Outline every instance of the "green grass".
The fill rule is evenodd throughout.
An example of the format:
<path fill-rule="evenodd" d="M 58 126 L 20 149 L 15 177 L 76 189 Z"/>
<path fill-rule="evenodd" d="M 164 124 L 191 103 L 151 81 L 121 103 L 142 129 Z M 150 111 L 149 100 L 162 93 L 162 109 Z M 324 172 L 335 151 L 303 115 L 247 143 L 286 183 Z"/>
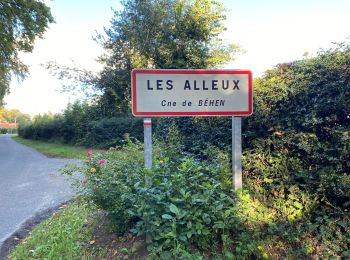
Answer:
<path fill-rule="evenodd" d="M 34 140 L 26 139 L 22 138 L 18 136 L 12 136 L 12 139 L 19 143 L 20 143 L 33 148 L 46 155 L 52 157 L 69 158 L 82 159 L 86 159 L 86 154 L 89 149 L 81 147 L 67 145 L 65 144 L 54 143 Z"/>
<path fill-rule="evenodd" d="M 44 221 L 34 228 L 27 238 L 21 241 L 20 243 L 10 255 L 10 259 L 94 259 L 100 256 L 101 252 L 89 249 L 93 235 L 93 231 L 92 228 L 94 219 L 89 212 L 92 212 L 91 205 L 89 205 L 81 199 L 78 199 L 65 206 L 59 212 L 54 213 L 52 217 Z"/>

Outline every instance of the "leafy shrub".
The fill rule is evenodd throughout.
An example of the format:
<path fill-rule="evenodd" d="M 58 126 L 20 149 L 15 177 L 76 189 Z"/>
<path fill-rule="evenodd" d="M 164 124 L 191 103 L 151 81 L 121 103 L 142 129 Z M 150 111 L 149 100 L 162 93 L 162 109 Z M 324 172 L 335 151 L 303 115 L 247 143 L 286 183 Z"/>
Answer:
<path fill-rule="evenodd" d="M 295 245 L 304 239 L 315 241 L 313 247 L 300 247 L 292 257 L 299 258 L 309 254 L 331 257 L 345 257 L 349 251 L 350 196 L 349 192 L 350 160 L 350 119 L 350 77 L 350 45 L 340 44 L 334 49 L 322 52 L 315 58 L 278 65 L 275 69 L 267 71 L 265 76 L 255 81 L 255 110 L 254 115 L 245 120 L 243 125 L 244 143 L 244 179 L 245 187 L 254 198 L 240 205 L 253 209 L 256 202 L 274 210 L 262 209 L 263 214 L 271 214 L 270 224 L 265 218 L 258 218 L 261 223 L 268 224 L 271 230 L 287 234 L 282 238 Z M 203 159 L 211 159 L 201 152 L 210 144 L 225 150 L 230 143 L 230 119 L 191 118 L 165 119 L 158 120 L 156 132 L 164 141 L 169 142 L 175 137 L 175 142 L 180 143 L 183 150 L 201 154 Z M 253 239 L 257 241 L 266 241 L 267 235 L 265 230 L 257 228 L 258 236 L 245 231 L 236 240 L 242 250 L 256 254 L 256 244 L 248 243 L 244 247 L 242 241 Z M 256 226 L 253 219 L 246 219 L 242 214 L 239 221 L 244 221 L 249 226 Z M 282 249 L 280 257 L 289 257 L 290 251 Z M 269 244 L 279 244 L 273 239 Z M 324 248 L 317 251 L 316 247 Z"/>
<path fill-rule="evenodd" d="M 121 151 L 111 150 L 103 154 L 91 154 L 87 162 L 78 170 L 83 174 L 85 179 L 80 182 L 81 192 L 92 199 L 97 204 L 104 209 L 108 210 L 115 223 L 117 233 L 123 233 L 129 230 L 138 235 L 150 235 L 152 240 L 148 247 L 153 254 L 168 258 L 191 251 L 191 248 L 206 250 L 216 241 L 216 246 L 219 247 L 219 243 L 229 236 L 229 232 L 236 221 L 236 216 L 231 192 L 221 182 L 223 178 L 221 165 L 207 164 L 199 161 L 192 157 L 181 154 L 170 160 L 169 155 L 162 149 L 157 149 L 158 156 L 152 169 L 143 169 L 142 145 L 129 142 Z M 66 174 L 72 174 L 76 169 L 66 170 Z M 170 155 L 174 156 L 173 150 Z"/>
<path fill-rule="evenodd" d="M 132 231 L 138 234 L 146 233 L 151 235 L 153 242 L 151 249 L 155 248 L 156 252 L 163 254 L 168 251 L 173 251 L 181 245 L 184 245 L 187 250 L 191 244 L 202 250 L 207 250 L 210 245 L 213 245 L 213 241 L 218 241 L 222 240 L 222 236 L 228 233 L 229 228 L 235 220 L 235 215 L 233 211 L 233 201 L 218 180 L 220 174 L 214 166 L 205 166 L 192 158 L 188 157 L 178 164 L 169 161 L 169 158 L 166 157 L 161 159 L 149 173 L 145 177 L 145 185 L 136 184 L 141 199 L 138 209 L 133 213 L 140 218 L 136 226 Z"/>
<path fill-rule="evenodd" d="M 324 245 L 330 256 L 339 256 L 339 248 L 347 248 L 346 241 L 349 223 L 341 212 L 336 215 L 329 209 L 325 216 L 312 214 L 319 202 L 309 193 L 296 185 L 290 180 L 283 184 L 272 179 L 274 174 L 279 171 L 285 172 L 292 169 L 293 161 L 285 162 L 287 157 L 277 158 L 273 161 L 268 162 L 261 158 L 262 165 L 270 163 L 271 177 L 260 182 L 261 191 L 243 191 L 232 197 L 229 168 L 228 157 L 212 146 L 206 153 L 209 159 L 205 161 L 200 161 L 192 156 L 183 153 L 175 147 L 169 148 L 158 143 L 155 148 L 154 165 L 152 169 L 144 169 L 143 160 L 142 145 L 128 141 L 122 149 L 113 149 L 103 153 L 90 154 L 84 166 L 64 170 L 66 174 L 74 174 L 77 170 L 84 175 L 78 181 L 81 193 L 109 212 L 109 215 L 115 224 L 115 231 L 120 234 L 131 232 L 138 236 L 149 235 L 148 248 L 152 257 L 164 259 L 200 259 L 205 254 L 216 255 L 217 258 L 237 259 L 246 259 L 250 257 L 265 258 L 270 254 L 282 258 L 303 258 L 315 254 L 316 246 Z M 324 226 L 330 221 L 338 224 L 343 230 Z M 270 170 L 265 171 L 257 175 L 266 175 Z M 330 236 L 324 232 L 329 232 L 334 235 Z M 266 194 L 271 189 L 274 193 Z M 250 182 L 247 187 L 253 187 Z M 305 240 L 310 242 L 305 245 Z M 321 255 L 327 255 L 325 251 Z"/>
<path fill-rule="evenodd" d="M 315 195 L 319 200 L 323 199 L 328 201 L 333 205 L 350 210 L 350 198 L 348 190 L 350 167 L 349 163 L 350 155 L 350 141 L 348 133 L 350 129 L 350 103 L 346 101 L 350 98 L 350 80 L 348 76 L 350 72 L 350 47 L 346 45 L 341 45 L 336 49 L 320 53 L 316 58 L 281 65 L 274 70 L 268 71 L 265 77 L 256 82 L 257 106 L 256 114 L 248 122 L 248 129 L 260 129 L 258 133 L 249 132 L 248 141 L 251 147 L 246 152 L 247 157 L 252 157 L 247 169 L 262 169 L 257 166 L 261 160 L 252 159 L 259 155 L 265 158 L 265 170 L 271 165 L 270 161 L 279 158 L 279 164 L 290 164 L 285 170 L 275 170 L 275 173 L 259 174 L 254 176 L 247 172 L 246 176 L 253 182 L 255 177 L 272 179 L 279 182 L 283 180 L 283 184 L 297 185 Z M 274 185 L 268 185 L 267 190 L 272 191 Z"/>
<path fill-rule="evenodd" d="M 350 245 L 349 241 L 350 205 L 349 181 L 350 171 L 350 144 L 349 140 L 350 122 L 350 77 L 350 45 L 340 44 L 334 49 L 322 52 L 315 58 L 278 65 L 275 69 L 267 71 L 264 77 L 255 81 L 255 113 L 246 122 L 244 131 L 246 146 L 244 153 L 244 177 L 248 188 L 254 196 L 274 208 L 279 214 L 278 220 L 288 219 L 297 219 L 301 216 L 308 216 L 309 221 L 309 227 L 303 225 L 298 228 L 315 237 L 324 250 L 320 254 L 327 257 L 342 257 L 343 251 L 348 252 Z M 344 220 L 338 226 L 334 226 L 340 219 Z M 327 232 L 332 235 L 327 236 Z M 288 203 L 284 202 L 287 198 Z"/>

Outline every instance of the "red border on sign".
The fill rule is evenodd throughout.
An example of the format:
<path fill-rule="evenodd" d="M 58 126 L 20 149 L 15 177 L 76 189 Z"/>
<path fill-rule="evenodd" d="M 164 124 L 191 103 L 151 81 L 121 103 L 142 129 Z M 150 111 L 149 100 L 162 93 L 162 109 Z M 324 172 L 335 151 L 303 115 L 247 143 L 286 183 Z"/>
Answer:
<path fill-rule="evenodd" d="M 134 116 L 141 117 L 166 116 L 250 116 L 253 112 L 253 97 L 252 76 L 252 72 L 249 70 L 194 70 L 172 69 L 163 69 L 159 70 L 153 69 L 133 69 L 132 72 L 132 112 Z M 137 112 L 136 91 L 136 74 L 243 74 L 248 75 L 248 111 L 212 111 L 190 112 Z"/>

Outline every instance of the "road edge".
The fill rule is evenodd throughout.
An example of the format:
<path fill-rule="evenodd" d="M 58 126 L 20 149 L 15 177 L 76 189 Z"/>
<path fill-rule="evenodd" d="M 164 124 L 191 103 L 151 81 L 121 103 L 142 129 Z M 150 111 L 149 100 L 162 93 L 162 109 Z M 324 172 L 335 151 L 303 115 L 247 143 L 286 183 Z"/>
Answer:
<path fill-rule="evenodd" d="M 0 241 L 0 260 L 5 260 L 12 249 L 14 249 L 18 245 L 20 241 L 27 237 L 30 231 L 32 231 L 34 227 L 40 223 L 44 220 L 52 216 L 52 214 L 60 210 L 60 207 L 70 202 L 73 199 L 69 199 L 62 202 L 55 206 L 40 210 L 35 213 L 30 217 L 22 222 L 19 226 L 20 227 L 2 241 Z"/>

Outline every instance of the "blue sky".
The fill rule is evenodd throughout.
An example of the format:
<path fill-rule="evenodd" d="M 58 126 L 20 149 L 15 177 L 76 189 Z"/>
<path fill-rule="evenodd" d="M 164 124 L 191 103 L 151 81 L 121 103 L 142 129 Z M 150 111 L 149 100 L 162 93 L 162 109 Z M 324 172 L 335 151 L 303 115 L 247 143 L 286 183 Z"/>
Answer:
<path fill-rule="evenodd" d="M 226 24 L 227 30 L 221 37 L 229 42 L 239 44 L 247 52 L 237 57 L 236 61 L 226 65 L 225 68 L 236 69 L 251 69 L 254 76 L 262 76 L 263 72 L 279 63 L 302 59 L 305 52 L 309 52 L 314 56 L 316 52 L 322 48 L 326 49 L 330 47 L 332 42 L 338 42 L 346 40 L 350 35 L 350 0 L 243 0 L 239 1 L 229 0 L 217 0 L 228 9 Z M 91 70 L 97 71 L 101 68 L 95 60 L 102 51 L 99 45 L 92 40 L 97 31 L 102 32 L 104 27 L 109 27 L 109 22 L 113 15 L 111 8 L 118 10 L 122 7 L 118 0 L 56 0 L 47 2 L 56 21 L 44 35 L 44 39 L 36 41 L 34 53 L 21 55 L 24 62 L 30 66 L 30 74 L 24 82 L 20 83 L 13 81 L 11 85 L 11 94 L 4 99 L 9 109 L 15 108 L 32 115 L 48 112 L 60 112 L 69 102 L 77 98 L 68 94 L 59 92 L 62 83 L 49 74 L 40 64 L 55 60 L 60 65 L 73 65 Z"/>

